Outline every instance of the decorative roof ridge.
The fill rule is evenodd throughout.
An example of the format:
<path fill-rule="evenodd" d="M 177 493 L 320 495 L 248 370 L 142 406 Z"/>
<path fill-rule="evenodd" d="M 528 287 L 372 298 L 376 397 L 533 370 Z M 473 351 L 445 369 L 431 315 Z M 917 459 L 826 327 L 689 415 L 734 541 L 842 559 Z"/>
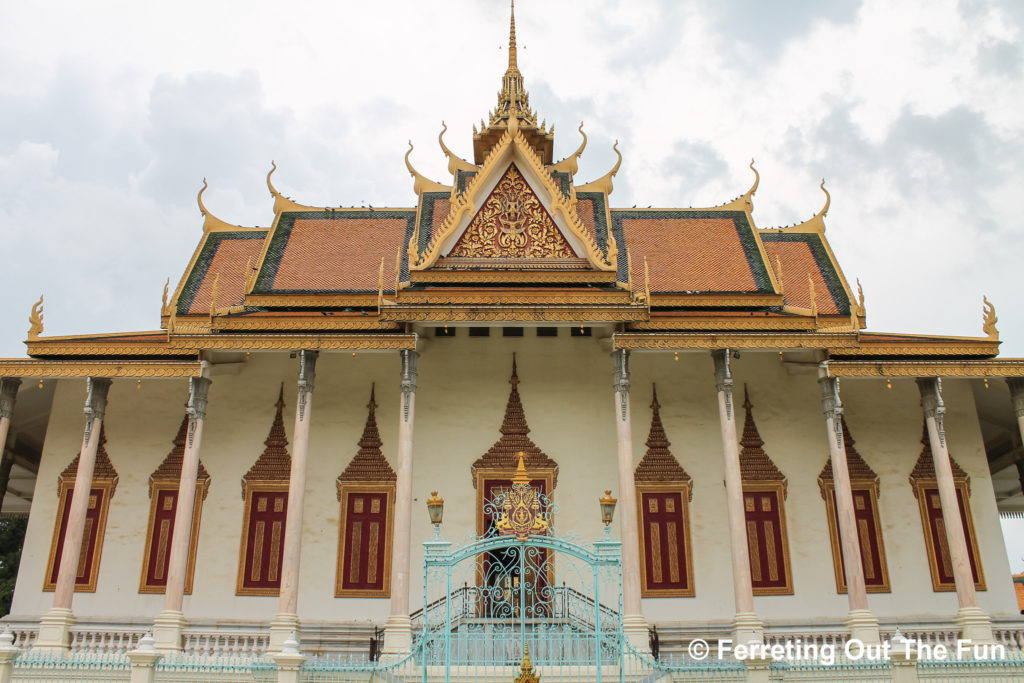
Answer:
<path fill-rule="evenodd" d="M 743 433 L 740 443 L 742 447 L 739 456 L 742 480 L 746 482 L 771 481 L 781 481 L 785 488 L 786 478 L 763 449 L 764 444 L 752 415 L 752 406 L 747 385 L 744 384 L 744 401 L 745 417 Z"/>
<path fill-rule="evenodd" d="M 110 483 L 110 491 L 111 497 L 116 489 L 120 477 L 112 464 L 105 447 L 107 440 L 105 429 L 105 420 L 100 420 L 100 426 L 99 441 L 96 453 L 92 481 Z M 74 483 L 77 476 L 77 470 L 81 455 L 80 451 L 58 477 L 58 494 L 62 483 Z"/>
<path fill-rule="evenodd" d="M 188 435 L 189 414 L 185 413 L 176 436 L 173 441 L 173 448 L 161 463 L 148 478 L 151 486 L 157 481 L 172 481 L 176 483 L 180 482 L 185 447 Z M 208 484 L 211 478 L 207 470 L 200 460 L 198 464 L 197 481 L 202 484 Z"/>
<path fill-rule="evenodd" d="M 933 455 L 926 421 L 924 421 L 921 442 L 923 448 L 908 478 L 917 496 L 917 483 L 935 482 L 936 478 Z M 950 454 L 949 459 L 954 481 L 958 483 L 965 483 L 970 494 L 970 477 Z"/>
<path fill-rule="evenodd" d="M 339 484 L 346 482 L 395 482 L 397 477 L 381 450 L 382 442 L 375 416 L 377 404 L 375 400 L 375 382 L 371 387 L 371 395 L 367 408 L 368 412 L 366 422 L 358 444 L 360 448 L 337 480 Z"/>
<path fill-rule="evenodd" d="M 548 469 L 553 472 L 553 487 L 557 485 L 558 464 L 547 455 L 528 438 L 529 428 L 518 390 L 519 379 L 518 377 L 516 355 L 513 354 L 512 374 L 509 380 L 511 388 L 500 430 L 501 436 L 484 455 L 477 459 L 471 466 L 474 487 L 476 487 L 477 471 L 483 469 L 513 470 L 516 466 L 516 458 L 519 453 L 524 454 L 528 470 Z"/>
<path fill-rule="evenodd" d="M 690 482 L 692 479 L 669 449 L 670 443 L 667 437 L 660 415 L 660 405 L 657 397 L 656 386 L 652 384 L 652 418 L 648 437 L 646 441 L 647 451 L 638 464 L 634 472 L 634 482 Z"/>
<path fill-rule="evenodd" d="M 268 436 L 264 442 L 266 447 L 263 452 L 242 479 L 243 487 L 250 482 L 263 481 L 287 482 L 290 477 L 291 458 L 287 448 L 288 443 L 283 422 L 283 381 L 275 407 L 276 411 Z"/>
<path fill-rule="evenodd" d="M 850 432 L 844 415 L 841 419 L 841 425 L 849 475 L 851 483 L 868 483 L 877 485 L 879 478 L 877 474 L 867 463 L 855 448 L 855 442 Z M 823 489 L 825 483 L 834 483 L 834 473 L 830 456 L 818 477 L 819 484 Z"/>

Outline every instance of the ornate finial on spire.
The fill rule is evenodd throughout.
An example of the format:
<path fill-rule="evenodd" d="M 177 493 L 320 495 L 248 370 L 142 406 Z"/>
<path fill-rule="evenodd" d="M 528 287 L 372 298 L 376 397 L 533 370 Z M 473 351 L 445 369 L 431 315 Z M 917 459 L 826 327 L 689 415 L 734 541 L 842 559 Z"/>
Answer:
<path fill-rule="evenodd" d="M 513 483 L 529 483 L 530 480 L 525 467 L 525 453 L 521 451 L 517 453 L 517 468 L 516 473 L 513 479 Z"/>
<path fill-rule="evenodd" d="M 375 410 L 377 406 L 375 399 L 375 382 L 371 384 L 371 394 L 369 402 L 367 405 L 368 410 L 370 414 L 375 414 Z"/>
<path fill-rule="evenodd" d="M 511 8 L 510 27 L 508 67 L 509 71 L 518 70 L 517 63 L 517 51 L 515 25 L 514 4 L 514 0 L 511 0 Z"/>
<path fill-rule="evenodd" d="M 509 382 L 513 387 L 517 387 L 519 380 L 517 373 L 517 366 L 516 355 L 514 351 L 513 356 L 513 360 L 512 373 Z"/>
<path fill-rule="evenodd" d="M 748 419 L 750 416 L 750 411 L 752 407 L 749 397 L 749 393 L 747 384 L 745 382 L 744 387 L 744 400 L 743 407 L 748 414 Z"/>
<path fill-rule="evenodd" d="M 996 327 L 998 320 L 994 306 L 987 298 L 987 296 L 983 296 L 983 330 L 988 337 L 995 340 L 999 339 L 999 333 Z"/>
<path fill-rule="evenodd" d="M 38 301 L 32 306 L 29 319 L 30 325 L 28 332 L 28 340 L 38 339 L 43 331 L 43 320 L 44 316 L 43 311 L 43 295 L 41 295 Z"/>
<path fill-rule="evenodd" d="M 528 643 L 524 643 L 524 652 L 519 674 L 516 676 L 514 683 L 540 683 L 540 676 L 533 671 L 532 663 L 529 654 Z"/>

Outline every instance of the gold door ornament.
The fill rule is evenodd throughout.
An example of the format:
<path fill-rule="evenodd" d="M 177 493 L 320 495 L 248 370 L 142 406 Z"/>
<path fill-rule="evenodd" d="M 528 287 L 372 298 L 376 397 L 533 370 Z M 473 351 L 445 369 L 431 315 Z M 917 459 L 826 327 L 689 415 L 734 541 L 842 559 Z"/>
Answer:
<path fill-rule="evenodd" d="M 517 470 L 511 489 L 505 494 L 501 515 L 495 525 L 501 535 L 514 535 L 518 541 L 526 541 L 530 535 L 545 534 L 549 525 L 542 512 L 538 490 L 530 485 L 524 462 L 524 453 L 519 453 Z"/>

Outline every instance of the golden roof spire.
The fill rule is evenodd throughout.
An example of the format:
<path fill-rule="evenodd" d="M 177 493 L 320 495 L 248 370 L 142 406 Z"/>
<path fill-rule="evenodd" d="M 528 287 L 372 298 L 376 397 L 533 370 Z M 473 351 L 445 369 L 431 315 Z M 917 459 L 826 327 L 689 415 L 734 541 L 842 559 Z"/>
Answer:
<path fill-rule="evenodd" d="M 509 39 L 509 64 L 507 73 L 514 71 L 518 74 L 517 59 L 517 53 L 514 8 L 514 0 L 511 0 L 510 38 Z"/>
<path fill-rule="evenodd" d="M 553 142 L 553 127 L 549 129 L 544 122 L 539 122 L 536 113 L 530 108 L 529 95 L 525 88 L 523 76 L 518 67 L 518 51 L 516 37 L 514 6 L 513 0 L 510 15 L 508 66 L 502 78 L 502 85 L 499 93 L 497 106 L 489 115 L 487 123 L 474 133 L 474 163 L 478 166 L 482 164 L 488 153 L 499 141 L 506 131 L 521 132 L 529 145 L 539 154 L 544 165 L 552 164 Z"/>

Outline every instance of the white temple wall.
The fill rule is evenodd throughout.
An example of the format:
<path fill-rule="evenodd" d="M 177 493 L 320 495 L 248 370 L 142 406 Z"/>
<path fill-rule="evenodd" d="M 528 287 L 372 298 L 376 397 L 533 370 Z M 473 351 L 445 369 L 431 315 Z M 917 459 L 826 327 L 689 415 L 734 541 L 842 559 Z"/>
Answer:
<path fill-rule="evenodd" d="M 412 609 L 421 606 L 422 541 L 432 534 L 423 503 L 433 489 L 445 497 L 445 536 L 459 542 L 475 531 L 475 496 L 469 466 L 496 441 L 508 394 L 512 351 L 519 351 L 520 390 L 533 441 L 559 464 L 557 526 L 587 542 L 601 534 L 597 500 L 606 488 L 618 496 L 610 351 L 595 338 L 570 338 L 566 329 L 558 338 L 507 338 L 493 337 L 430 339 L 420 358 L 414 437 Z M 285 388 L 285 426 L 290 440 L 294 420 L 297 362 L 284 354 L 254 354 L 239 374 L 214 374 L 200 457 L 213 479 L 202 513 L 194 594 L 185 598 L 185 617 L 197 620 L 270 620 L 278 609 L 276 597 L 235 596 L 242 519 L 241 478 L 262 452 L 281 381 Z M 745 353 L 734 363 L 737 421 L 742 428 L 743 382 L 749 383 L 755 418 L 767 452 L 789 480 L 786 510 L 795 595 L 755 598 L 758 614 L 768 622 L 842 622 L 847 612 L 847 596 L 836 594 L 825 509 L 816 480 L 829 455 L 818 386 L 814 373 L 789 375 L 776 353 Z M 649 622 L 725 622 L 732 618 L 733 602 L 718 415 L 710 354 L 635 354 L 632 359 L 632 424 L 635 462 L 643 456 L 650 422 L 651 381 L 657 380 L 663 420 L 672 451 L 693 478 L 691 520 L 696 598 L 644 600 Z M 394 465 L 400 395 L 398 354 L 324 354 L 317 365 L 304 522 L 299 610 L 306 621 L 385 621 L 387 599 L 334 599 L 339 514 L 335 481 L 358 448 L 371 382 L 377 381 L 377 417 L 386 458 Z M 76 593 L 73 609 L 79 617 L 150 620 L 162 609 L 163 596 L 137 593 L 148 514 L 148 477 L 168 453 L 182 416 L 187 390 L 184 381 L 114 380 L 107 413 L 108 453 L 121 478 L 110 509 L 96 594 Z M 870 608 L 882 619 L 950 620 L 956 610 L 955 594 L 932 592 L 919 513 L 907 478 L 920 452 L 922 418 L 916 384 L 896 379 L 890 391 L 883 380 L 846 380 L 841 387 L 847 418 L 859 452 L 881 478 L 880 513 L 893 593 L 869 595 Z M 56 478 L 80 449 L 84 380 L 61 381 L 55 395 L 12 612 L 15 617 L 37 617 L 50 607 L 52 595 L 41 590 L 56 514 Z M 970 387 L 966 381 L 944 382 L 950 452 L 971 476 L 971 502 L 988 590 L 978 594 L 981 608 L 996 616 L 1013 616 L 1014 599 L 996 508 Z"/>

